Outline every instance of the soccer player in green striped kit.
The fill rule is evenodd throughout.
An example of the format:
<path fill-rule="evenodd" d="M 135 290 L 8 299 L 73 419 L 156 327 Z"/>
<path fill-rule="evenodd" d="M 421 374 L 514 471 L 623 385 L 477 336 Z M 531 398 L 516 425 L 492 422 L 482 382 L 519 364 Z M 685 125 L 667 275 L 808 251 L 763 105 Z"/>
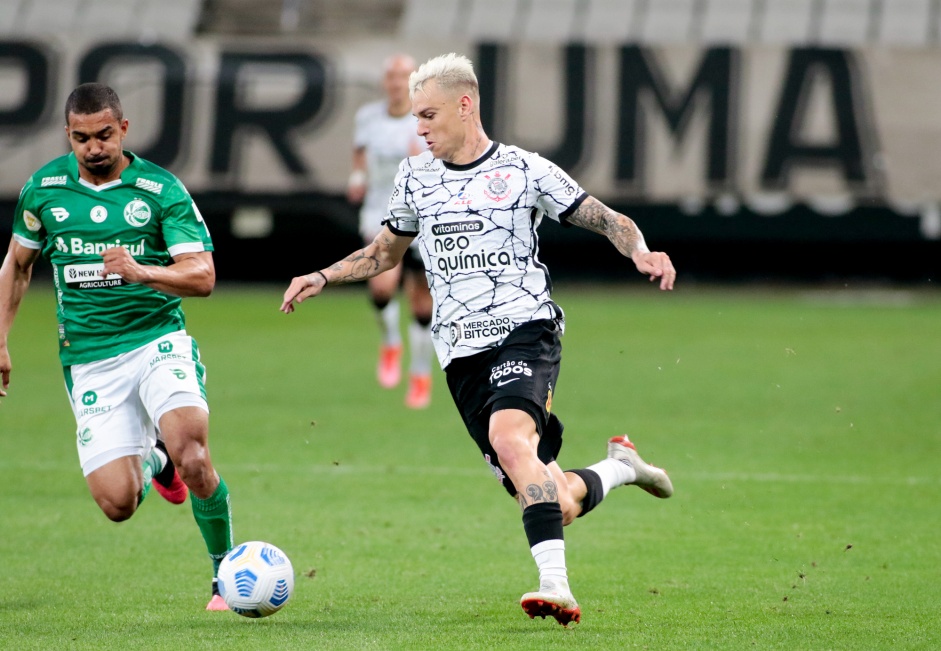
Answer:
<path fill-rule="evenodd" d="M 31 278 L 32 266 L 41 253 L 50 261 L 54 274 L 60 358 L 75 419 L 79 458 L 90 492 L 104 514 L 116 523 L 132 517 L 152 485 L 170 502 L 181 505 L 188 496 L 215 570 L 233 544 L 229 490 L 211 463 L 208 445 L 208 407 L 204 386 L 204 373 L 196 342 L 186 334 L 180 297 L 209 296 L 215 283 L 211 238 L 201 215 L 182 183 L 168 172 L 122 148 L 129 127 L 116 92 L 101 84 L 82 84 L 70 94 L 65 107 L 66 133 L 73 152 L 48 162 L 25 183 L 16 208 L 12 239 L 0 272 L 0 396 L 7 395 L 12 367 L 6 339 Z M 226 610 L 213 578 L 213 594 L 206 610 Z"/>

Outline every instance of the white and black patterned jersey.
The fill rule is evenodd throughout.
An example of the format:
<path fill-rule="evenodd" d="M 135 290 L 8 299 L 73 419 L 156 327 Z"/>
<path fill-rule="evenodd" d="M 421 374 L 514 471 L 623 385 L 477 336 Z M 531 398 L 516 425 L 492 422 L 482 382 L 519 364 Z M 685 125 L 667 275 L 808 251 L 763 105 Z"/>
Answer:
<path fill-rule="evenodd" d="M 564 327 L 562 310 L 550 299 L 551 283 L 547 268 L 538 260 L 538 237 L 536 231 L 544 215 L 562 223 L 588 196 L 565 172 L 537 154 L 495 142 L 481 158 L 467 165 L 454 165 L 434 158 L 429 151 L 405 160 L 400 164 L 385 224 L 397 235 L 416 236 L 434 303 L 432 338 L 442 369 L 452 361 L 497 346 L 517 325 L 539 319 L 555 319 Z"/>

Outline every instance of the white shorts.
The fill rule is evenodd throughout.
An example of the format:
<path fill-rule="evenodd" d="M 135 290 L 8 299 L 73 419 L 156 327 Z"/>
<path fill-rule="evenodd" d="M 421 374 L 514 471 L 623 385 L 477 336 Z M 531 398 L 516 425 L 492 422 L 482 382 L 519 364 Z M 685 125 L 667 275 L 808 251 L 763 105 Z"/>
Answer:
<path fill-rule="evenodd" d="M 80 462 L 85 476 L 117 458 L 136 455 L 142 458 L 152 450 L 157 438 L 156 424 L 165 413 L 177 408 L 193 406 L 209 411 L 204 387 L 205 367 L 200 363 L 197 343 L 182 330 L 161 337 L 139 348 L 108 359 L 65 367 L 66 384 L 77 425 L 77 446 Z"/>

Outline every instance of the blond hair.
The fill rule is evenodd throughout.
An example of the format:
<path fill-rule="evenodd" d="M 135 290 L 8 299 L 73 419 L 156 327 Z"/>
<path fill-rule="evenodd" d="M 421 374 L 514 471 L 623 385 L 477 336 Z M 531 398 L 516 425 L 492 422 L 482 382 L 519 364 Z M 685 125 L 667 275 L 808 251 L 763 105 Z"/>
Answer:
<path fill-rule="evenodd" d="M 473 69 L 473 64 L 466 56 L 450 53 L 432 58 L 421 65 L 409 78 L 409 95 L 413 99 L 416 93 L 423 90 L 424 83 L 434 80 L 441 89 L 450 91 L 458 89 L 475 98 L 479 97 L 478 81 Z"/>

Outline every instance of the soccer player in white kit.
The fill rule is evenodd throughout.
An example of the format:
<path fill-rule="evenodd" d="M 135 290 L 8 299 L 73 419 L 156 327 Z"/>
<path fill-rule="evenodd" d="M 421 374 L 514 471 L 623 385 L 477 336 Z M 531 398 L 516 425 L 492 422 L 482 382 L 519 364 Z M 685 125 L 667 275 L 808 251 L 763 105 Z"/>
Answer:
<path fill-rule="evenodd" d="M 411 103 L 408 93 L 408 78 L 415 68 L 415 61 L 408 55 L 400 54 L 389 57 L 384 64 L 383 88 L 385 99 L 364 105 L 356 113 L 352 170 L 346 196 L 353 205 L 361 203 L 359 229 L 365 243 L 371 242 L 381 230 L 399 164 L 404 158 L 418 154 L 425 149 L 425 143 L 416 133 L 416 118 L 411 113 Z M 405 400 L 407 407 L 418 409 L 428 407 L 431 397 L 431 368 L 432 348 L 429 330 L 432 304 L 419 253 L 414 249 L 406 254 L 401 264 L 369 280 L 370 293 L 382 334 L 377 376 L 380 385 L 386 388 L 397 387 L 401 377 L 402 340 L 399 329 L 399 306 L 396 296 L 401 279 L 409 300 L 413 319 L 408 328 L 410 358 L 409 385 Z"/>
<path fill-rule="evenodd" d="M 562 444 L 562 425 L 551 406 L 559 371 L 564 314 L 550 298 L 551 285 L 546 267 L 538 259 L 537 228 L 544 217 L 600 233 L 663 290 L 673 290 L 676 273 L 667 254 L 649 250 L 636 223 L 587 194 L 563 171 L 539 155 L 489 140 L 479 120 L 479 86 L 469 59 L 450 53 L 427 61 L 410 78 L 410 92 L 419 133 L 428 143 L 429 151 L 401 162 L 384 229 L 370 245 L 325 269 L 294 278 L 284 295 L 281 310 L 291 314 L 295 304 L 320 293 L 327 284 L 354 283 L 376 275 L 396 265 L 413 241 L 418 241 L 434 301 L 432 338 L 453 397 L 468 430 L 494 474 L 521 506 L 523 525 L 540 577 L 538 590 L 524 594 L 519 604 L 530 617 L 552 616 L 563 625 L 580 620 L 581 612 L 568 583 L 563 527 L 596 507 L 614 487 L 633 484 L 662 499 L 672 496 L 673 486 L 665 471 L 643 461 L 626 434 L 609 438 L 606 457 L 591 466 L 563 472 L 556 460 Z"/>

